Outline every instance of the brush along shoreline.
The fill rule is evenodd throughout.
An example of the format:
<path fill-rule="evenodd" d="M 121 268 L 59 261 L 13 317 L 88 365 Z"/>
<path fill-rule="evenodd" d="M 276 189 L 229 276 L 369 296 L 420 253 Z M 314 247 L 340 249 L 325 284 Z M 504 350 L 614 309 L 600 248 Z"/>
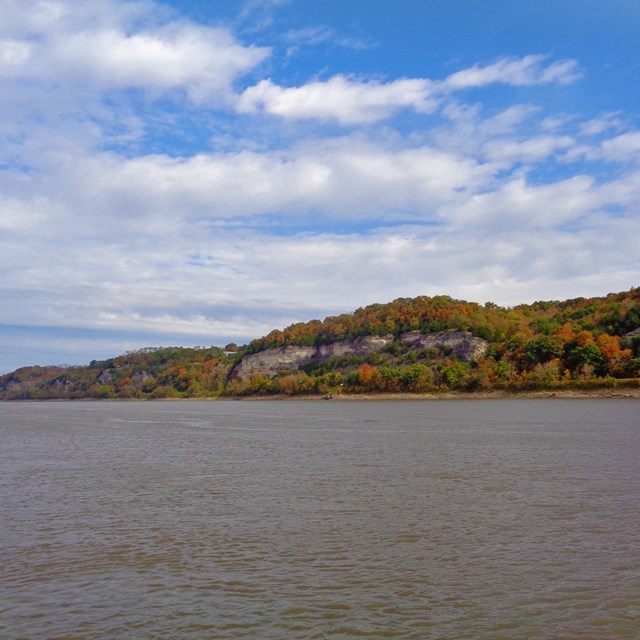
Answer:
<path fill-rule="evenodd" d="M 588 390 L 525 391 L 511 391 L 497 390 L 474 392 L 409 393 L 374 393 L 352 394 L 328 394 L 324 395 L 314 394 L 302 395 L 242 396 L 216 398 L 222 400 L 230 400 L 269 401 L 276 400 L 299 401 L 313 400 L 342 401 L 392 401 L 415 400 L 425 401 L 450 400 L 514 399 L 640 399 L 640 387 L 617 390 L 604 389 Z"/>
<path fill-rule="evenodd" d="M 287 394 L 238 396 L 207 396 L 184 398 L 88 398 L 72 399 L 4 400 L 0 402 L 129 402 L 173 402 L 216 401 L 231 402 L 245 401 L 254 402 L 285 401 L 335 401 L 339 402 L 362 401 L 435 401 L 458 400 L 474 400 L 565 399 L 640 399 L 640 387 L 617 390 L 597 390 L 515 391 L 496 390 L 473 392 L 410 393 L 402 392 L 398 393 L 324 394 L 285 395 Z"/>

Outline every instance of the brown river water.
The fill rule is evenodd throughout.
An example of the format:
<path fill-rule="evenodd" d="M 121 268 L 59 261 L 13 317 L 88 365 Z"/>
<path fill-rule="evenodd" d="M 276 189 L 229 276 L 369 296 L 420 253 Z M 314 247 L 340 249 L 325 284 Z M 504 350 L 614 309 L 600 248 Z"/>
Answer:
<path fill-rule="evenodd" d="M 330 639 L 337 638 L 638 640 L 640 634 L 640 404 L 637 400 L 520 400 L 247 402 L 243 401 L 23 403 L 0 403 L 0 636 L 1 640 L 160 639 Z"/>

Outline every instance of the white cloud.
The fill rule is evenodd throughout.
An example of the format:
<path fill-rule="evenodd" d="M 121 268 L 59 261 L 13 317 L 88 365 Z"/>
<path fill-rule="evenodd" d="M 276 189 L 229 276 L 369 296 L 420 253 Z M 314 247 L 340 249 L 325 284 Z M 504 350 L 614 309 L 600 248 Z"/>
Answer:
<path fill-rule="evenodd" d="M 569 179 L 542 185 L 531 185 L 521 178 L 514 179 L 489 192 L 475 195 L 467 200 L 460 206 L 451 208 L 452 219 L 459 225 L 481 225 L 487 228 L 505 229 L 506 228 L 526 230 L 544 228 L 555 228 L 568 222 L 577 220 L 597 211 L 604 203 L 590 176 L 576 176 Z"/>
<path fill-rule="evenodd" d="M 606 205 L 622 207 L 622 213 L 627 215 L 640 216 L 640 170 L 636 169 L 621 177 L 602 184 L 599 190 L 602 195 L 602 200 Z M 616 223 L 619 218 L 613 219 Z"/>
<path fill-rule="evenodd" d="M 624 121 L 620 118 L 620 114 L 616 112 L 617 113 L 608 113 L 603 115 L 586 121 L 581 124 L 579 128 L 581 135 L 588 136 L 595 136 L 603 133 L 611 129 L 618 129 L 624 126 Z"/>
<path fill-rule="evenodd" d="M 0 24 L 0 37 L 26 37 L 33 38 L 46 37 L 53 33 L 70 32 L 95 28 L 96 23 L 104 27 L 117 25 L 124 26 L 130 31 L 145 25 L 157 24 L 171 19 L 171 13 L 165 6 L 157 3 L 153 0 L 128 0 L 124 2 L 117 0 L 86 0 L 80 3 L 69 0 L 33 0 L 27 4 L 22 0 L 2 0 L 2 20 Z"/>
<path fill-rule="evenodd" d="M 581 77 L 576 60 L 557 61 L 545 66 L 546 56 L 538 55 L 530 55 L 520 58 L 504 58 L 488 65 L 475 65 L 470 68 L 464 69 L 448 76 L 441 85 L 442 90 L 454 91 L 470 88 L 476 88 L 496 83 L 518 86 L 526 86 L 551 83 L 568 84 L 577 80 Z"/>
<path fill-rule="evenodd" d="M 314 81 L 298 87 L 281 87 L 268 78 L 247 89 L 238 97 L 237 108 L 240 113 L 262 112 L 288 119 L 314 119 L 337 122 L 344 125 L 370 124 L 387 118 L 402 109 L 408 108 L 420 113 L 433 113 L 440 104 L 440 95 L 472 87 L 481 87 L 496 83 L 518 86 L 554 83 L 567 84 L 580 78 L 576 62 L 572 60 L 558 61 L 545 65 L 545 56 L 531 55 L 518 59 L 503 59 L 486 66 L 478 65 L 455 73 L 440 82 L 424 78 L 406 78 L 389 82 L 363 81 L 337 75 L 326 81 Z M 504 112 L 505 124 L 510 117 L 512 122 L 524 116 L 515 109 L 511 114 Z M 521 105 L 520 110 L 527 108 Z"/>
<path fill-rule="evenodd" d="M 602 142 L 601 146 L 602 156 L 606 159 L 611 161 L 620 162 L 628 161 L 634 158 L 640 160 L 640 131 L 632 131 L 620 135 L 616 137 Z"/>
<path fill-rule="evenodd" d="M 158 136 L 177 138 L 191 127 L 191 119 L 202 118 L 203 109 L 227 108 L 234 98 L 234 83 L 269 54 L 269 48 L 242 45 L 229 30 L 205 26 L 178 19 L 163 6 L 150 1 L 89 0 L 79 4 L 64 0 L 39 1 L 32 4 L 14 0 L 6 0 L 6 11 L 0 24 L 0 165 L 55 173 L 60 165 L 108 147 L 127 148 L 132 155 L 138 154 L 145 142 Z"/>
<path fill-rule="evenodd" d="M 638 183 L 635 174 L 598 186 L 586 175 L 541 185 L 529 184 L 522 177 L 502 182 L 484 166 L 430 149 L 391 150 L 345 139 L 314 153 L 304 147 L 289 155 L 247 153 L 213 155 L 181 160 L 153 156 L 132 160 L 112 156 L 62 167 L 60 174 L 51 177 L 49 197 L 29 201 L 26 193 L 48 189 L 37 177 L 23 184 L 24 197 L 2 205 L 8 221 L 2 242 L 0 266 L 16 295 L 5 290 L 6 322 L 36 317 L 63 324 L 68 318 L 95 326 L 160 327 L 176 321 L 182 333 L 205 331 L 208 318 L 240 314 L 244 324 L 259 307 L 281 307 L 282 291 L 301 309 L 341 307 L 410 294 L 459 291 L 462 286 L 494 279 L 548 277 L 563 259 L 591 272 L 596 264 L 603 273 L 618 269 L 636 252 L 634 234 L 638 229 Z M 316 222 L 336 216 L 343 221 L 353 220 L 354 232 L 344 235 L 310 230 L 279 238 L 253 218 L 274 212 L 295 224 L 299 214 L 310 213 Z M 394 221 L 394 211 L 402 213 L 399 220 L 438 221 L 437 226 L 408 226 Z M 608 206 L 623 206 L 627 212 L 613 224 L 604 212 Z M 613 247 L 616 239 L 628 257 L 601 251 L 605 240 Z M 376 218 L 390 227 L 367 232 Z M 250 226 L 235 227 L 228 222 L 238 215 Z M 504 303 L 499 285 L 493 298 Z"/>
<path fill-rule="evenodd" d="M 275 14 L 279 8 L 290 4 L 291 0 L 243 0 L 241 12 L 238 17 L 238 21 L 244 24 L 244 29 L 253 33 L 269 28 L 273 24 Z"/>
<path fill-rule="evenodd" d="M 304 119 L 334 120 L 344 125 L 367 124 L 386 118 L 399 109 L 410 108 L 423 113 L 430 113 L 435 109 L 436 103 L 430 95 L 431 81 L 424 79 L 402 79 L 387 83 L 357 81 L 341 76 L 335 76 L 325 82 L 313 82 L 300 87 L 284 88 L 275 84 L 270 80 L 263 80 L 256 85 L 245 90 L 238 100 L 237 107 L 241 113 L 254 113 L 261 110 L 267 113 L 285 118 Z"/>
<path fill-rule="evenodd" d="M 236 42 L 230 34 L 224 30 L 180 24 L 175 24 L 153 31 L 143 32 L 129 36 L 119 31 L 108 31 L 79 34 L 74 38 L 63 43 L 57 43 L 49 53 L 51 62 L 71 71 L 78 79 L 113 88 L 143 88 L 161 92 L 177 88 L 184 89 L 193 101 L 202 102 L 216 98 L 218 94 L 229 91 L 232 83 L 237 77 L 251 69 L 266 57 L 268 51 L 263 48 L 244 47 Z"/>
<path fill-rule="evenodd" d="M 0 41 L 0 77 L 44 82 L 48 85 L 91 87 L 104 90 L 123 89 L 141 89 L 158 94 L 174 90 L 182 90 L 196 103 L 228 99 L 234 81 L 264 60 L 270 53 L 265 47 L 243 46 L 225 29 L 201 26 L 184 21 L 165 21 L 158 25 L 143 26 L 136 24 L 126 12 L 116 11 L 124 5 L 114 2 L 88 3 L 77 17 L 73 12 L 74 6 L 62 1 L 55 3 L 40 3 L 39 7 L 54 5 L 57 9 L 50 20 L 14 20 L 14 36 Z M 88 9 L 93 8 L 100 14 L 108 6 L 113 6 L 115 14 L 106 24 L 101 20 L 88 21 Z M 29 13 L 29 7 L 23 4 L 22 13 Z M 143 5 L 149 10 L 156 7 L 147 3 Z"/>
<path fill-rule="evenodd" d="M 539 107 L 532 105 L 516 104 L 492 116 L 484 118 L 477 123 L 479 131 L 484 137 L 518 133 L 529 119 L 540 111 Z"/>
<path fill-rule="evenodd" d="M 318 144 L 268 153 L 251 152 L 208 154 L 178 159 L 165 156 L 147 156 L 129 160 L 108 156 L 67 167 L 61 177 L 71 202 L 81 203 L 101 217 L 110 211 L 132 211 L 131 224 L 146 214 L 159 221 L 181 219 L 227 219 L 271 214 L 294 216 L 321 212 L 326 216 L 344 216 L 355 219 L 396 216 L 434 217 L 441 203 L 463 199 L 466 194 L 486 185 L 491 178 L 491 167 L 433 148 L 388 149 L 353 137 L 348 137 L 325 145 Z"/>
<path fill-rule="evenodd" d="M 503 185 L 482 183 L 474 197 L 457 200 L 455 191 L 444 190 L 438 226 L 394 224 L 391 217 L 379 229 L 357 228 L 348 234 L 310 230 L 286 234 L 249 222 L 249 226 L 217 225 L 191 218 L 197 179 L 183 187 L 184 206 L 141 198 L 142 211 L 107 201 L 112 183 L 107 179 L 102 190 L 76 200 L 72 191 L 54 207 L 24 198 L 23 211 L 44 215 L 29 229 L 5 228 L 0 240 L 0 270 L 5 274 L 0 289 L 5 323 L 146 332 L 147 338 L 133 346 L 167 343 L 169 335 L 181 334 L 184 340 L 207 344 L 219 342 L 221 335 L 240 342 L 293 322 L 404 296 L 444 293 L 463 298 L 513 304 L 535 299 L 595 294 L 628 288 L 638 274 L 633 265 L 640 225 L 637 175 L 598 187 L 586 176 L 537 187 L 518 179 Z M 408 188 L 393 181 L 379 188 L 376 184 L 384 171 L 383 150 L 378 150 L 380 164 L 359 187 L 360 204 L 374 206 L 384 189 Z M 613 221 L 604 211 L 609 204 L 625 206 L 627 212 Z M 98 175 L 85 174 L 89 187 L 98 185 Z M 245 203 L 260 197 L 257 191 L 247 196 Z M 411 178 L 418 194 L 419 173 Z M 291 206 L 288 217 L 295 222 L 295 207 Z M 158 203 L 164 207 L 157 217 L 153 210 Z M 396 164 L 398 157 L 387 155 L 389 164 Z M 184 177 L 194 167 L 186 163 Z M 373 189 L 366 202 L 366 185 Z M 326 219 L 326 210 L 315 216 Z M 270 194 L 274 204 L 279 194 Z M 92 203 L 98 211 L 86 210 Z M 277 230 L 287 226 L 282 219 Z"/>
<path fill-rule="evenodd" d="M 375 44 L 359 37 L 340 35 L 333 30 L 326 26 L 310 26 L 297 29 L 293 29 L 288 31 L 281 36 L 282 40 L 288 44 L 287 51 L 287 56 L 291 57 L 310 47 L 319 46 L 339 47 L 357 51 L 374 48 Z"/>
<path fill-rule="evenodd" d="M 533 167 L 542 160 L 549 158 L 565 162 L 569 154 L 574 154 L 580 144 L 570 135 L 562 135 L 562 130 L 559 126 L 553 127 L 555 135 L 548 134 L 548 118 L 540 119 L 540 109 L 532 105 L 517 104 L 489 116 L 484 116 L 479 104 L 471 106 L 452 101 L 444 108 L 442 114 L 450 124 L 434 128 L 432 136 L 439 146 L 466 158 L 473 157 L 480 163 L 491 163 L 494 171 L 497 167 L 508 168 L 511 172 L 518 166 Z"/>
<path fill-rule="evenodd" d="M 599 161 L 603 160 L 610 163 L 618 163 L 634 168 L 640 160 L 640 131 L 628 131 L 615 137 L 597 141 L 589 140 L 585 143 L 577 144 L 572 148 L 568 150 L 564 157 L 565 162 L 574 162 L 580 160 Z"/>
<path fill-rule="evenodd" d="M 10 39 L 6 39 L 0 42 L 0 70 L 4 70 L 5 75 L 9 76 L 13 73 L 19 76 L 24 67 L 27 63 L 33 52 L 33 45 L 27 42 Z"/>
<path fill-rule="evenodd" d="M 6 198 L 0 197 L 0 231 L 6 232 L 11 231 L 15 232 L 28 231 L 37 227 L 46 220 L 46 210 L 50 204 L 45 198 L 39 197 L 30 199 L 24 198 Z"/>
<path fill-rule="evenodd" d="M 537 162 L 552 156 L 557 152 L 572 147 L 575 143 L 574 139 L 568 136 L 537 136 L 521 141 L 507 138 L 488 141 L 483 147 L 484 155 L 488 160 L 510 166 L 516 163 L 523 162 L 528 164 Z"/>

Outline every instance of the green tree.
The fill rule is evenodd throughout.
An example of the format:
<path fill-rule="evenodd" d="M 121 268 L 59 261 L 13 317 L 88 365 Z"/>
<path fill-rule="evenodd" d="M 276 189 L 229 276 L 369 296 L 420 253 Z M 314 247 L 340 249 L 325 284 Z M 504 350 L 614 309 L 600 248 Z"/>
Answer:
<path fill-rule="evenodd" d="M 525 348 L 525 355 L 532 364 L 540 364 L 548 362 L 562 355 L 563 353 L 563 347 L 560 341 L 555 338 L 546 335 L 539 338 L 533 339 L 526 343 Z"/>
<path fill-rule="evenodd" d="M 440 376 L 444 384 L 452 388 L 458 387 L 462 385 L 463 380 L 469 369 L 468 365 L 458 360 L 446 360 L 443 364 L 440 370 Z"/>
<path fill-rule="evenodd" d="M 606 359 L 599 346 L 592 342 L 581 346 L 577 347 L 570 353 L 569 362 L 573 369 L 583 368 L 586 364 L 591 368 L 596 375 L 604 375 L 606 372 Z"/>

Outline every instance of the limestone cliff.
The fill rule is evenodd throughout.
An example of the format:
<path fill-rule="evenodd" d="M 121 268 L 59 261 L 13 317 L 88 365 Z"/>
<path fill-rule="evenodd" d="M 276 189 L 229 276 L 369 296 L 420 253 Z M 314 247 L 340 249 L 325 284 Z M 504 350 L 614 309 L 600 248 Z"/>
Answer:
<path fill-rule="evenodd" d="M 400 336 L 400 340 L 412 350 L 446 348 L 451 349 L 451 354 L 460 360 L 465 361 L 476 360 L 485 354 L 489 346 L 488 342 L 466 331 L 449 331 L 425 335 L 418 331 L 406 332 Z"/>
<path fill-rule="evenodd" d="M 295 372 L 303 365 L 342 356 L 355 355 L 363 356 L 382 351 L 394 343 L 394 338 L 391 334 L 384 336 L 363 336 L 351 341 L 339 341 L 317 346 L 288 346 L 266 350 L 253 354 L 245 355 L 235 367 L 231 377 L 240 380 L 246 380 L 256 375 L 269 377 L 284 371 Z M 399 339 L 408 350 L 448 348 L 454 357 L 466 361 L 477 359 L 485 353 L 489 345 L 486 341 L 467 332 L 441 332 L 424 336 L 418 331 L 412 331 L 401 335 Z"/>
<path fill-rule="evenodd" d="M 241 380 L 247 379 L 255 375 L 272 376 L 281 371 L 297 371 L 300 366 L 310 362 L 326 360 L 331 358 L 352 355 L 365 355 L 381 351 L 394 342 L 393 336 L 364 336 L 351 341 L 338 341 L 318 346 L 287 346 L 263 351 L 253 354 L 245 355 L 236 366 L 231 377 Z"/>

